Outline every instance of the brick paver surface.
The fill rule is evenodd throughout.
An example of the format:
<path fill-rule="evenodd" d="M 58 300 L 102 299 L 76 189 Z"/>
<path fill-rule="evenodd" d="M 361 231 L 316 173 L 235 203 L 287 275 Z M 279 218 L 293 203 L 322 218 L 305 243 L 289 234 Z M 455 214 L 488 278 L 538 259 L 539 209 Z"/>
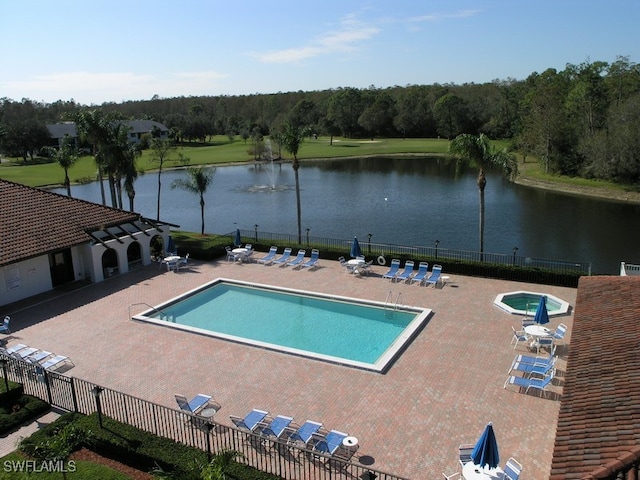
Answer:
<path fill-rule="evenodd" d="M 221 261 L 208 263 L 193 261 L 191 269 L 172 273 L 153 265 L 20 310 L 6 311 L 13 316 L 8 345 L 19 342 L 71 357 L 75 364 L 68 374 L 168 406 L 175 406 L 174 392 L 190 397 L 200 392 L 212 395 L 223 407 L 214 419 L 230 426 L 229 415 L 242 416 L 254 407 L 294 417 L 299 424 L 310 418 L 322 422 L 326 428 L 346 431 L 360 440 L 359 456 L 367 456 L 375 468 L 411 478 L 435 478 L 457 469 L 457 445 L 475 442 L 488 422 L 493 423 L 499 445 L 502 465 L 512 455 L 524 465 L 523 479 L 548 478 L 559 407 L 558 399 L 541 398 L 502 388 L 515 353 L 526 353 L 526 348 L 511 346 L 512 326 L 520 326 L 520 317 L 503 312 L 492 303 L 497 294 L 517 290 L 550 293 L 575 305 L 576 289 L 458 276 L 454 275 L 444 289 L 392 283 L 379 277 L 389 268 L 375 265 L 371 276 L 361 277 L 345 274 L 337 262 L 320 260 L 320 268 L 311 271 L 255 264 L 237 264 Z M 229 278 L 381 301 L 400 292 L 403 304 L 433 309 L 431 319 L 386 373 L 381 374 L 262 349 L 130 320 L 130 316 L 196 287 L 216 278 Z M 550 328 L 565 322 L 571 333 L 571 315 L 551 319 Z M 561 355 L 558 373 L 561 381 L 565 363 Z M 560 383 L 550 389 L 557 394 L 561 392 Z"/>

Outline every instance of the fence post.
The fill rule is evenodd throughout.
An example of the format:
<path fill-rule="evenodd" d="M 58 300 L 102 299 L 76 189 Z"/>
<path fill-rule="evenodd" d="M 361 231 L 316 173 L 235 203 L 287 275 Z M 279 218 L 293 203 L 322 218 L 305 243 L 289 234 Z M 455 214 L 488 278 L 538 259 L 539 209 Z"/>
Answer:
<path fill-rule="evenodd" d="M 79 412 L 77 394 L 75 384 L 75 377 L 69 377 L 71 381 L 70 382 L 71 388 L 72 400 L 75 412 Z"/>

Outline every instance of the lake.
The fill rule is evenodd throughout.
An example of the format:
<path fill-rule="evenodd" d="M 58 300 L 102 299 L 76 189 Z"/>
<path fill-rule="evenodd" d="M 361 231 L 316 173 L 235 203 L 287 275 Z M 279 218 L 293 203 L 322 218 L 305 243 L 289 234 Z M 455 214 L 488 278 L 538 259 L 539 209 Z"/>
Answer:
<path fill-rule="evenodd" d="M 397 158 L 393 157 L 326 160 L 303 163 L 299 171 L 301 190 L 303 235 L 323 236 L 348 240 L 357 235 L 362 242 L 371 233 L 373 243 L 389 243 L 412 246 L 433 246 L 438 239 L 440 248 L 476 251 L 479 247 L 479 197 L 476 181 L 477 170 L 472 168 L 456 174 L 455 164 L 448 159 L 431 157 Z M 639 263 L 640 206 L 557 193 L 513 184 L 496 172 L 488 172 L 485 194 L 485 233 L 484 248 L 486 252 L 510 254 L 516 246 L 518 255 L 566 261 L 591 262 L 594 273 L 618 274 L 620 262 Z M 257 223 L 259 231 L 297 233 L 294 173 L 290 164 L 273 164 L 266 162 L 234 166 L 217 167 L 213 181 L 205 196 L 205 231 L 209 233 L 230 233 L 236 229 L 252 230 Z M 175 178 L 187 178 L 183 170 L 163 171 L 160 219 L 179 225 L 181 230 L 200 232 L 200 211 L 198 195 L 169 187 Z M 156 219 L 157 173 L 151 172 L 140 176 L 136 182 L 135 211 L 147 217 Z M 99 183 L 72 186 L 73 197 L 101 203 Z M 57 193 L 65 194 L 65 189 L 55 189 Z"/>

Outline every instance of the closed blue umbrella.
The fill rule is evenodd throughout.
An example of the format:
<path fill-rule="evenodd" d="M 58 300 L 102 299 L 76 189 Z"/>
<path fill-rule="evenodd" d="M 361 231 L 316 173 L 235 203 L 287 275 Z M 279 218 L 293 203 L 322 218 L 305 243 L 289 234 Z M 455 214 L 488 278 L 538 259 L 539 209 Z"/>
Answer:
<path fill-rule="evenodd" d="M 234 246 L 239 246 L 242 244 L 240 231 L 237 227 L 235 235 Z"/>
<path fill-rule="evenodd" d="M 167 253 L 176 253 L 177 250 L 174 242 L 171 236 L 170 237 L 169 235 L 166 249 Z"/>
<path fill-rule="evenodd" d="M 538 324 L 544 324 L 549 323 L 549 319 L 548 312 L 546 306 L 546 296 L 542 296 L 538 305 L 534 318 L 534 322 Z"/>
<path fill-rule="evenodd" d="M 350 256 L 354 258 L 362 256 L 362 254 L 357 237 L 354 237 L 354 240 L 351 247 Z"/>
<path fill-rule="evenodd" d="M 486 427 L 471 453 L 471 458 L 475 465 L 482 467 L 488 466 L 488 468 L 493 469 L 498 466 L 500 461 L 498 447 L 493 428 L 490 422 Z"/>

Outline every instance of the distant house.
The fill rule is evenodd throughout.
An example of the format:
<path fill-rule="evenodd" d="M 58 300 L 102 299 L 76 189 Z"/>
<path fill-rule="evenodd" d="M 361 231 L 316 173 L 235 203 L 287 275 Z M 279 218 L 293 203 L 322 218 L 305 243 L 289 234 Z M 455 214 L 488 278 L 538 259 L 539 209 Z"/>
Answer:
<path fill-rule="evenodd" d="M 128 132 L 129 141 L 132 143 L 139 143 L 143 135 L 148 134 L 160 138 L 168 138 L 169 130 L 166 126 L 158 122 L 150 120 L 128 120 L 122 122 L 129 127 Z M 66 122 L 62 123 L 46 125 L 52 139 L 54 145 L 61 145 L 62 140 L 66 135 L 73 139 L 78 137 L 75 122 Z"/>
<path fill-rule="evenodd" d="M 100 282 L 113 275 L 124 273 L 152 262 L 152 243 L 168 244 L 171 224 L 149 220 L 136 213 L 112 208 L 7 181 L 0 179 L 0 295 L 0 306 L 30 297 L 74 281 Z"/>

